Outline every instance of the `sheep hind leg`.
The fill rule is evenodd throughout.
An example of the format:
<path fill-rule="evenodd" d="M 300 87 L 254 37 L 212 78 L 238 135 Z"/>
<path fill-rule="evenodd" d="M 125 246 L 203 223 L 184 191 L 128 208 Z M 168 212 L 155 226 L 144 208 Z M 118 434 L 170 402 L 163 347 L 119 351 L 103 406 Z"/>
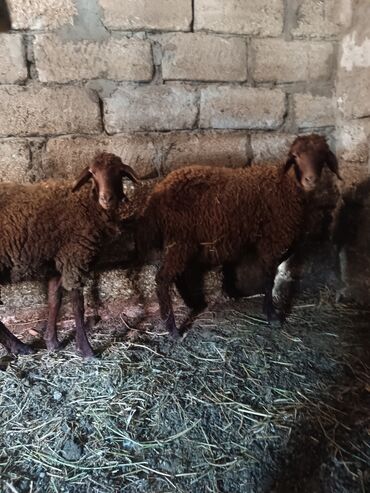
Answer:
<path fill-rule="evenodd" d="M 9 353 L 14 354 L 22 355 L 33 354 L 35 351 L 31 347 L 27 345 L 22 342 L 10 332 L 2 322 L 0 322 L 0 342 L 6 349 Z"/>
<path fill-rule="evenodd" d="M 166 276 L 163 273 L 161 268 L 156 277 L 156 291 L 160 308 L 160 312 L 161 318 L 165 325 L 166 330 L 167 330 L 173 339 L 178 339 L 181 335 L 177 328 L 175 320 L 170 292 L 171 280 L 167 280 Z"/>
<path fill-rule="evenodd" d="M 47 349 L 51 351 L 57 351 L 61 346 L 57 337 L 57 320 L 62 300 L 62 296 L 61 277 L 54 277 L 48 281 L 48 318 L 46 330 L 44 334 L 44 340 L 46 344 Z"/>
<path fill-rule="evenodd" d="M 90 357 L 94 356 L 93 350 L 88 340 L 85 329 L 84 308 L 84 297 L 82 289 L 76 288 L 72 290 L 72 299 L 73 311 L 75 320 L 76 328 L 76 348 L 78 353 L 85 357 Z"/>

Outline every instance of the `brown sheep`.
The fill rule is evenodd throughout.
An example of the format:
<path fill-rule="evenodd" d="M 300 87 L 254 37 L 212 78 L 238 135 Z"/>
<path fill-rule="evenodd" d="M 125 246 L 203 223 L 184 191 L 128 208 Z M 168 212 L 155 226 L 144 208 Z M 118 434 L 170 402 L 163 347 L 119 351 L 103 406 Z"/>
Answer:
<path fill-rule="evenodd" d="M 175 338 L 179 336 L 174 317 L 170 293 L 170 284 L 175 283 L 185 302 L 196 314 L 206 306 L 202 286 L 204 271 L 212 266 L 223 265 L 224 272 L 231 274 L 235 265 L 246 251 L 256 252 L 266 277 L 264 307 L 268 321 L 280 320 L 284 317 L 278 315 L 273 304 L 272 291 L 276 270 L 279 264 L 286 259 L 299 241 L 304 229 L 307 198 L 319 181 L 324 164 L 340 179 L 336 157 L 329 148 L 324 138 L 318 135 L 310 135 L 297 138 L 292 144 L 286 164 L 273 166 L 254 166 L 236 169 L 193 166 L 180 169 L 171 173 L 154 188 L 139 222 L 138 240 L 139 248 L 145 251 L 154 246 L 161 246 L 163 250 L 162 263 L 156 277 L 158 297 L 161 315 L 170 334 Z"/>
<path fill-rule="evenodd" d="M 120 231 L 119 206 L 125 198 L 122 186 L 122 180 L 125 176 L 137 183 L 138 178 L 130 167 L 123 164 L 119 157 L 112 154 L 102 153 L 96 157 L 92 165 L 86 168 L 75 182 L 48 180 L 40 183 L 23 185 L 12 183 L 0 183 L 0 283 L 43 277 L 49 277 L 49 314 L 47 328 L 44 337 L 48 349 L 57 349 L 59 345 L 56 330 L 56 320 L 61 301 L 61 289 L 71 290 L 73 308 L 76 325 L 76 349 L 84 356 L 92 356 L 93 352 L 85 332 L 83 295 L 81 288 L 104 242 L 109 241 L 118 235 Z M 9 352 L 23 354 L 31 352 L 30 348 L 12 335 L 4 325 L 0 323 L 0 341 Z M 93 182 L 91 187 L 81 187 L 89 181 Z"/>
<path fill-rule="evenodd" d="M 142 267 L 142 259 L 137 254 L 133 245 L 133 252 L 128 246 L 128 237 L 133 233 L 135 236 L 137 218 L 143 211 L 147 200 L 155 184 L 158 180 L 150 179 L 145 181 L 135 182 L 135 187 L 133 190 L 127 189 L 127 199 L 124 203 L 119 212 L 120 234 L 109 242 L 105 242 L 101 247 L 99 253 L 94 262 L 93 268 L 95 272 L 100 272 L 113 266 L 122 265 L 138 266 Z M 52 339 L 56 338 L 56 324 L 62 300 L 62 290 L 60 282 L 60 277 L 54 277 L 49 280 L 48 287 L 48 318 L 46 335 L 50 331 Z M 84 303 L 84 299 L 82 289 L 79 293 L 78 307 L 79 305 L 83 311 Z M 141 181 L 153 175 L 151 174 L 140 178 Z"/>

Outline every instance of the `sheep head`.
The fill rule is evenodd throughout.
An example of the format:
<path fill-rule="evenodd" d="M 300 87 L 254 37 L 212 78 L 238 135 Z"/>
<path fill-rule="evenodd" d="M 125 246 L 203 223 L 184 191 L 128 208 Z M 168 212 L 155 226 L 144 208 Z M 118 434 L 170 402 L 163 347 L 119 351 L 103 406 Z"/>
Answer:
<path fill-rule="evenodd" d="M 135 183 L 139 183 L 139 178 L 131 167 L 122 163 L 121 159 L 117 156 L 113 154 L 102 152 L 96 156 L 92 164 L 84 169 L 73 185 L 72 192 L 79 190 L 85 184 L 92 180 L 93 190 L 101 207 L 106 210 L 112 210 L 117 208 L 120 202 L 125 201 L 127 198 L 123 191 L 122 180 L 125 176 Z"/>
<path fill-rule="evenodd" d="M 330 149 L 326 141 L 325 137 L 315 134 L 300 136 L 295 139 L 290 149 L 284 170 L 286 173 L 293 165 L 296 178 L 300 186 L 306 191 L 312 191 L 316 186 L 320 178 L 322 170 L 325 165 L 341 180 L 338 167 L 338 162 L 336 156 Z"/>

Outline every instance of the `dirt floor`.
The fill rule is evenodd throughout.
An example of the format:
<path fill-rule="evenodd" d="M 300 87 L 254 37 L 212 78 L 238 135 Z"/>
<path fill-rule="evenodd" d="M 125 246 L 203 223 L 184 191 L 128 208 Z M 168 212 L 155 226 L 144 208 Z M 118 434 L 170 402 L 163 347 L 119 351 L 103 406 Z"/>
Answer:
<path fill-rule="evenodd" d="M 269 327 L 260 316 L 261 299 L 256 298 L 235 302 L 220 300 L 203 313 L 183 341 L 175 343 L 153 326 L 151 318 L 138 323 L 129 313 L 97 325 L 89 334 L 100 355 L 97 359 L 85 361 L 75 355 L 70 330 L 61 332 L 68 343 L 66 349 L 54 355 L 42 350 L 35 355 L 12 359 L 0 352 L 0 492 L 100 492 L 131 492 L 330 493 L 370 492 L 370 350 L 369 311 L 351 306 L 335 305 L 333 293 L 323 290 L 316 296 L 301 295 L 284 329 Z M 181 306 L 176 312 L 179 318 L 186 314 Z"/>

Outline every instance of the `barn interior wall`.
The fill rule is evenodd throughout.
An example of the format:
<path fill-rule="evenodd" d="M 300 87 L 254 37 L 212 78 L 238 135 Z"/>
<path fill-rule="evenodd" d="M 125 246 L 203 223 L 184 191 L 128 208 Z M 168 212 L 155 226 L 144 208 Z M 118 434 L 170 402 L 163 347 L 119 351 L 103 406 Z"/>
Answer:
<path fill-rule="evenodd" d="M 156 169 L 161 175 L 186 164 L 242 166 L 283 161 L 290 144 L 298 133 L 320 132 L 326 135 L 332 146 L 337 146 L 343 177 L 343 206 L 339 212 L 340 221 L 361 217 L 361 227 L 370 232 L 368 206 L 363 190 L 369 175 L 370 89 L 370 33 L 365 21 L 369 17 L 367 0 L 156 0 L 118 1 L 112 0 L 9 0 L 13 30 L 0 36 L 0 179 L 28 182 L 51 177 L 57 178 L 72 177 L 102 148 L 118 154 L 142 175 Z M 339 235 L 342 280 L 349 293 L 370 282 L 369 234 L 359 234 L 357 227 L 350 244 Z M 103 299 L 134 296 L 138 289 L 153 293 L 153 268 L 131 278 L 120 269 L 101 274 L 97 282 Z M 3 314 L 45 303 L 44 283 L 24 283 L 2 288 Z M 323 194 L 319 206 L 324 210 L 331 206 L 332 199 Z"/>

